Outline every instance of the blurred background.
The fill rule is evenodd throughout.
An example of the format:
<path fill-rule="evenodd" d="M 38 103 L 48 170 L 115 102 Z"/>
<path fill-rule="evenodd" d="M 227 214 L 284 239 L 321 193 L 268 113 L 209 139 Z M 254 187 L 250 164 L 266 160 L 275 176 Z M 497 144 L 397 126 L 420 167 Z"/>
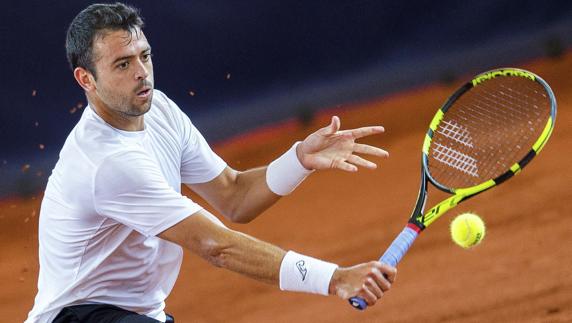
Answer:
<path fill-rule="evenodd" d="M 153 48 L 156 87 L 166 93 L 186 112 L 212 145 L 260 128 L 272 126 L 288 120 L 306 124 L 319 111 L 380 98 L 396 92 L 438 82 L 450 83 L 490 68 L 512 65 L 535 58 L 562 55 L 572 44 L 572 1 L 512 1 L 494 0 L 468 1 L 398 1 L 346 0 L 312 1 L 213 0 L 185 1 L 164 0 L 160 1 L 128 1 L 140 9 L 146 23 L 145 33 Z M 85 96 L 73 78 L 65 57 L 64 40 L 67 27 L 72 18 L 92 1 L 8 1 L 0 12 L 0 73 L 2 80 L 0 103 L 0 197 L 34 194 L 43 189 L 65 139 L 86 106 Z"/>

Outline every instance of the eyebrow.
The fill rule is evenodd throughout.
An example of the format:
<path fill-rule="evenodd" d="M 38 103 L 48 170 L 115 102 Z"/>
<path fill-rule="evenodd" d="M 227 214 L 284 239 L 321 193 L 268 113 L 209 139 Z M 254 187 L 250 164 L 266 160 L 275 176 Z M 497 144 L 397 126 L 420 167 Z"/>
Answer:
<path fill-rule="evenodd" d="M 115 65 L 117 62 L 134 57 L 135 55 L 130 55 L 128 56 L 124 56 L 117 58 L 113 61 L 111 65 Z M 142 53 L 149 52 L 151 51 L 151 47 L 150 46 L 140 52 L 140 54 Z"/>

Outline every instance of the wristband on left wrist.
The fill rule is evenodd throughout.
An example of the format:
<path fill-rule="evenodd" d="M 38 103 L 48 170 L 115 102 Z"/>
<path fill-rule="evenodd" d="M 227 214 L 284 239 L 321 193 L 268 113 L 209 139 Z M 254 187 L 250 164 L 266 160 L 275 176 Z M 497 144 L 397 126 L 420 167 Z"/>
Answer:
<path fill-rule="evenodd" d="M 307 170 L 301 163 L 297 156 L 296 149 L 300 142 L 296 142 L 288 151 L 272 162 L 268 165 L 266 173 L 266 181 L 268 186 L 271 191 L 278 195 L 284 196 L 289 194 L 310 174 L 315 170 Z"/>

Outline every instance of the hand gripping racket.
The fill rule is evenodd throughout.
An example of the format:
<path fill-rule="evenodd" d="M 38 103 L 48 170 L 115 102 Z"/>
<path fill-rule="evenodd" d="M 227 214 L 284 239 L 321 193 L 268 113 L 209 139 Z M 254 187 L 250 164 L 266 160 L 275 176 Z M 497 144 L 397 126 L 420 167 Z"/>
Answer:
<path fill-rule="evenodd" d="M 540 151 L 544 147 L 553 129 L 556 115 L 556 102 L 554 94 L 547 83 L 537 75 L 524 70 L 512 68 L 503 68 L 486 72 L 478 75 L 458 89 L 444 104 L 432 119 L 422 147 L 421 172 L 421 183 L 415 207 L 406 226 L 380 258 L 380 262 L 393 266 L 397 265 L 421 232 L 446 212 L 465 200 L 504 182 L 520 172 Z M 453 195 L 434 206 L 428 211 L 424 212 L 429 182 L 439 189 Z M 368 308 L 364 298 L 354 297 L 349 300 L 353 307 L 362 310 Z"/>

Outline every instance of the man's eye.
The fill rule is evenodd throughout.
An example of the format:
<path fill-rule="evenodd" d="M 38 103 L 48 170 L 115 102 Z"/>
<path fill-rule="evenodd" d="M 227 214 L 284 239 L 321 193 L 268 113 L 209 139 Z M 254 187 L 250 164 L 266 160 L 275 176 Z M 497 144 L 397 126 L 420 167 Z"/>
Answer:
<path fill-rule="evenodd" d="M 128 62 L 124 62 L 119 64 L 116 66 L 120 69 L 128 69 L 126 68 L 130 65 L 129 64 Z"/>
<path fill-rule="evenodd" d="M 143 57 L 143 61 L 147 62 L 148 61 L 151 59 L 152 55 L 153 54 L 148 53 L 150 54 L 144 54 Z"/>

